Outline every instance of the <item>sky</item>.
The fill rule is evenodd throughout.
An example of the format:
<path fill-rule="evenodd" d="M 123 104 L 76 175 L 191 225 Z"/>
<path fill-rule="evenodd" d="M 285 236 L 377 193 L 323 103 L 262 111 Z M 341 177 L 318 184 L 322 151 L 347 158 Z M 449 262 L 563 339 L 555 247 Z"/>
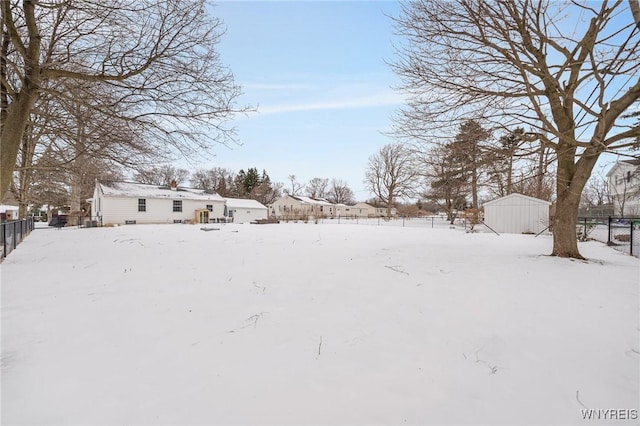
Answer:
<path fill-rule="evenodd" d="M 404 104 L 402 95 L 393 88 L 401 83 L 388 64 L 395 59 L 394 45 L 402 41 L 395 35 L 392 18 L 400 15 L 399 1 L 268 1 L 222 1 L 213 2 L 210 13 L 222 20 L 226 29 L 218 46 L 222 63 L 229 67 L 243 92 L 237 104 L 255 106 L 257 112 L 236 116 L 232 123 L 237 130 L 237 145 L 214 147 L 214 158 L 195 165 L 199 168 L 225 167 L 236 172 L 253 167 L 266 170 L 273 181 L 283 183 L 289 188 L 288 175 L 295 175 L 297 182 L 304 184 L 315 177 L 345 180 L 354 192 L 357 202 L 372 198 L 363 181 L 369 157 L 394 139 L 389 134 L 393 116 Z M 603 177 L 618 157 L 606 154 L 599 162 L 593 174 Z"/>
<path fill-rule="evenodd" d="M 218 46 L 222 62 L 230 68 L 243 92 L 238 104 L 257 106 L 257 112 L 237 117 L 232 123 L 236 127 L 239 145 L 215 148 L 215 158 L 197 165 L 202 168 L 223 167 L 236 171 L 256 167 L 261 171 L 265 169 L 273 181 L 287 183 L 289 175 L 295 175 L 298 182 L 305 183 L 314 177 L 346 180 L 359 202 L 371 197 L 363 182 L 368 158 L 393 140 L 384 133 L 389 130 L 393 113 L 402 105 L 402 96 L 391 88 L 400 83 L 387 63 L 394 57 L 392 16 L 399 15 L 399 3 L 384 1 L 291 1 L 218 1 L 214 5 L 210 13 L 224 22 L 226 30 Z"/>

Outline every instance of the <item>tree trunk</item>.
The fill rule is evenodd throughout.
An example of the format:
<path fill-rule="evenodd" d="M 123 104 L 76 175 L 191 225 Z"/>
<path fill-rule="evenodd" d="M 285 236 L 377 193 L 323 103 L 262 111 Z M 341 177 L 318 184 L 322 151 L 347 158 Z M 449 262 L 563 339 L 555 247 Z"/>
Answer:
<path fill-rule="evenodd" d="M 8 106 L 7 119 L 3 124 L 0 134 L 0 199 L 3 198 L 10 187 L 15 166 L 19 150 L 22 142 L 29 116 L 37 97 L 37 90 L 24 91 L 19 94 L 17 99 Z"/>
<path fill-rule="evenodd" d="M 553 222 L 553 247 L 552 256 L 584 259 L 578 249 L 576 227 L 578 219 L 579 205 L 583 189 L 601 152 L 593 152 L 585 151 L 576 164 L 574 163 L 575 155 L 574 148 L 563 149 L 562 143 L 558 150 L 557 190 L 556 213 Z"/>
<path fill-rule="evenodd" d="M 472 208 L 477 209 L 478 209 L 478 172 L 476 167 L 472 171 Z"/>
<path fill-rule="evenodd" d="M 553 223 L 553 247 L 552 256 L 567 257 L 572 258 L 585 259 L 579 252 L 577 242 L 577 236 L 576 231 L 579 201 L 580 197 L 571 195 L 567 198 L 563 199 L 558 198 L 556 205 L 556 211 Z"/>
<path fill-rule="evenodd" d="M 512 174 L 513 176 L 513 157 L 514 153 L 512 151 L 509 156 L 508 165 L 507 176 L 506 191 L 506 195 L 510 195 L 513 191 L 512 183 L 513 179 Z"/>

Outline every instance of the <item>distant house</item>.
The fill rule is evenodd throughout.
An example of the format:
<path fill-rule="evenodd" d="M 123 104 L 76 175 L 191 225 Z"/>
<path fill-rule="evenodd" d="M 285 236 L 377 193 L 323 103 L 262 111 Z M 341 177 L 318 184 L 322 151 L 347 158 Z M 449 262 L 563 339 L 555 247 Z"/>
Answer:
<path fill-rule="evenodd" d="M 268 208 L 256 200 L 248 199 L 225 198 L 227 210 L 227 218 L 235 223 L 248 223 L 260 219 L 267 219 L 269 215 Z"/>
<path fill-rule="evenodd" d="M 94 193 L 91 203 L 92 218 L 103 225 L 114 224 L 144 224 L 197 222 L 202 223 L 225 219 L 225 199 L 216 193 L 208 193 L 203 190 L 179 187 L 177 185 L 163 186 L 124 182 L 104 183 L 96 182 Z"/>
<path fill-rule="evenodd" d="M 607 175 L 609 191 L 613 203 L 614 215 L 621 216 L 640 216 L 640 159 L 624 160 L 616 162 Z"/>
<path fill-rule="evenodd" d="M 12 221 L 18 219 L 19 208 L 18 206 L 10 205 L 0 204 L 0 221 L 4 222 L 5 221 Z"/>
<path fill-rule="evenodd" d="M 354 215 L 358 217 L 387 217 L 387 207 L 380 205 L 372 205 L 368 203 L 360 202 L 352 207 L 351 211 L 355 211 Z M 394 206 L 391 209 L 391 217 L 397 217 L 397 210 Z"/>
<path fill-rule="evenodd" d="M 286 194 L 270 205 L 270 212 L 274 214 L 277 219 L 310 219 L 324 217 L 332 217 L 336 216 L 336 206 L 323 198 L 314 198 L 303 196 L 295 196 Z"/>
<path fill-rule="evenodd" d="M 0 221 L 10 221 L 17 220 L 19 215 L 19 210 L 18 201 L 14 195 L 11 191 L 7 191 L 7 192 L 0 202 Z"/>
<path fill-rule="evenodd" d="M 484 223 L 498 233 L 538 233 L 543 231 L 549 227 L 549 211 L 551 203 L 547 201 L 515 193 L 488 202 L 483 204 L 484 210 Z"/>

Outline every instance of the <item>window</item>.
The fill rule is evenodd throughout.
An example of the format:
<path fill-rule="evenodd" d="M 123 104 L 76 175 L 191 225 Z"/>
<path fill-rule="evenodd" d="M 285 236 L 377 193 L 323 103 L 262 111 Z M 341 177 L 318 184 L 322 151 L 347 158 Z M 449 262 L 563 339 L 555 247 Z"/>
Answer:
<path fill-rule="evenodd" d="M 173 200 L 173 212 L 182 212 L 182 200 Z"/>
<path fill-rule="evenodd" d="M 206 208 L 209 212 L 213 212 L 213 205 L 209 205 L 211 204 L 207 205 L 206 204 Z"/>
<path fill-rule="evenodd" d="M 146 212 L 146 199 L 138 199 L 138 212 Z"/>

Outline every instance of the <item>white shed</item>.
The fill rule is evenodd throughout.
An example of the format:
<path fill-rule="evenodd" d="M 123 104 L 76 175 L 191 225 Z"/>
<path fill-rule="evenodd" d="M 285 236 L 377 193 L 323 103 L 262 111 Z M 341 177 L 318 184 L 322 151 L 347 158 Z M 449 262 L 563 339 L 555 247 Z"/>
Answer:
<path fill-rule="evenodd" d="M 549 210 L 551 203 L 547 201 L 515 193 L 504 197 L 493 200 L 484 204 L 484 222 L 492 229 L 499 233 L 538 233 L 544 231 L 549 225 Z"/>
<path fill-rule="evenodd" d="M 227 216 L 235 223 L 247 223 L 259 219 L 268 219 L 268 208 L 256 200 L 246 199 L 226 198 Z"/>
<path fill-rule="evenodd" d="M 125 182 L 115 182 L 108 184 L 96 182 L 93 199 L 91 204 L 92 218 L 105 225 L 110 224 L 186 223 L 194 221 L 207 222 L 224 219 L 225 201 L 220 195 L 213 193 L 208 193 L 203 190 L 173 186 L 169 187 Z"/>

